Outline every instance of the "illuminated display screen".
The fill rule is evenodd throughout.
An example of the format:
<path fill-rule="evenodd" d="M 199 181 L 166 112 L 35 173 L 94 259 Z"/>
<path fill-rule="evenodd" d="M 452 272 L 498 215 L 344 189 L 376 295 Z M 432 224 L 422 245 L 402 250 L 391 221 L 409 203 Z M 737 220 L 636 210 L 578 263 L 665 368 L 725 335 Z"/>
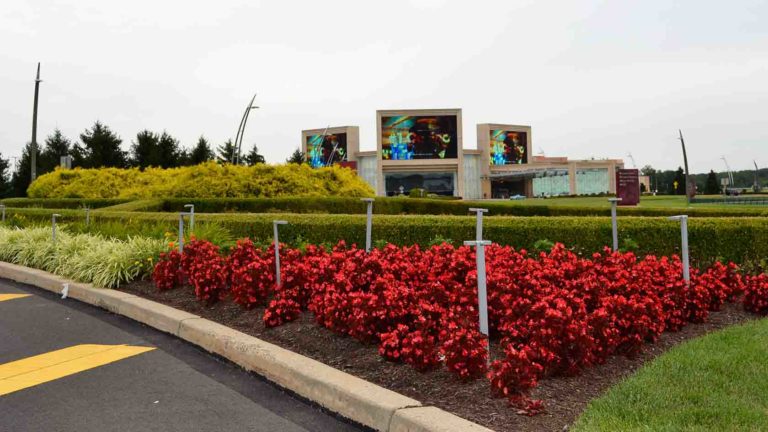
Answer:
<path fill-rule="evenodd" d="M 403 116 L 381 117 L 382 160 L 443 159 L 457 159 L 457 143 L 458 139 L 457 116 L 452 115 L 444 116 Z"/>
<path fill-rule="evenodd" d="M 490 165 L 524 164 L 528 162 L 527 147 L 527 132 L 522 132 L 499 130 L 490 130 Z"/>
<path fill-rule="evenodd" d="M 306 159 L 311 166 L 316 168 L 319 167 L 331 166 L 335 163 L 347 161 L 347 133 L 338 133 L 325 135 L 320 134 L 307 136 L 306 139 L 307 148 Z"/>

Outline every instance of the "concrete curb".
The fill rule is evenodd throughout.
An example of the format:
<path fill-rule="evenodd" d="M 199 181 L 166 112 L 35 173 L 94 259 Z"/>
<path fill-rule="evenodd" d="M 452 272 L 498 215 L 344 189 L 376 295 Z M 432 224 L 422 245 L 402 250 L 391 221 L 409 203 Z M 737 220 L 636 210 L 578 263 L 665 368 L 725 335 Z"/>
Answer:
<path fill-rule="evenodd" d="M 129 294 L 114 290 L 93 288 L 90 284 L 77 283 L 43 271 L 0 261 L 0 277 L 39 287 L 60 294 L 64 283 L 69 283 L 68 297 L 108 310 L 178 337 L 225 358 L 249 371 L 259 374 L 281 386 L 342 416 L 378 431 L 389 432 L 487 432 L 491 430 L 434 407 L 424 407 L 420 402 L 338 370 L 319 362 L 198 316 Z"/>

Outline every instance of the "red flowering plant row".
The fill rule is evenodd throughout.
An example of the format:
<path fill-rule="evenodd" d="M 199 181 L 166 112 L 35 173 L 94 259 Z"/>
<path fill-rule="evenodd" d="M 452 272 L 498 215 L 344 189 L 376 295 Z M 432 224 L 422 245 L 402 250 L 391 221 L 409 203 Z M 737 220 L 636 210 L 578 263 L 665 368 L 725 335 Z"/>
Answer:
<path fill-rule="evenodd" d="M 743 296 L 746 309 L 768 315 L 768 275 L 742 278 L 736 265 L 716 263 L 704 271 L 693 270 L 690 284 L 682 279 L 682 265 L 678 257 L 637 257 L 631 253 L 605 251 L 581 258 L 559 243 L 549 252 L 535 255 L 494 244 L 486 248 L 489 326 L 493 344 L 500 343 L 504 355 L 489 362 L 486 337 L 478 331 L 477 280 L 474 251 L 467 247 L 455 247 L 445 244 L 424 249 L 417 245 L 404 247 L 390 245 L 368 252 L 341 242 L 331 249 L 309 246 L 302 250 L 280 247 L 282 285 L 276 288 L 274 248 L 260 249 L 247 239 L 239 241 L 226 257 L 211 243 L 193 240 L 185 247 L 183 255 L 170 252 L 156 266 L 153 278 L 159 289 L 168 289 L 187 281 L 201 301 L 212 303 L 227 296 L 246 309 L 265 305 L 264 324 L 271 328 L 297 319 L 304 311 L 309 311 L 320 326 L 367 343 L 377 344 L 381 355 L 393 361 L 404 362 L 423 372 L 443 366 L 463 381 L 487 375 L 493 392 L 534 413 L 541 409 L 540 403 L 526 399 L 525 394 L 547 375 L 576 375 L 584 368 L 604 362 L 611 355 L 636 355 L 645 343 L 654 341 L 663 331 L 676 331 L 688 323 L 705 321 L 709 313 Z"/>

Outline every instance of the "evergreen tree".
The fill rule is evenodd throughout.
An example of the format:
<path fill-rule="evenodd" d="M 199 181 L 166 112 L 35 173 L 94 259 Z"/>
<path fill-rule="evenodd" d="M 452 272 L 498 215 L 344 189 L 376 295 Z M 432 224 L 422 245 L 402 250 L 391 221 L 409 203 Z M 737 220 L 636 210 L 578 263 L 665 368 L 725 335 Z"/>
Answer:
<path fill-rule="evenodd" d="M 210 146 L 204 136 L 200 136 L 200 137 L 196 145 L 192 150 L 189 155 L 189 163 L 192 165 L 197 165 L 204 162 L 211 160 L 215 158 L 215 156 Z"/>
<path fill-rule="evenodd" d="M 301 164 L 305 162 L 305 155 L 301 150 L 300 148 L 297 148 L 286 161 L 288 163 Z"/>
<path fill-rule="evenodd" d="M 27 189 L 31 182 L 31 143 L 27 143 L 24 148 L 16 170 L 15 169 L 11 180 L 12 192 L 13 196 L 19 197 L 23 197 L 27 196 Z M 40 157 L 39 146 L 38 148 L 36 161 L 40 161 Z M 39 168 L 39 162 L 38 164 L 38 170 Z"/>
<path fill-rule="evenodd" d="M 41 153 L 39 163 L 38 176 L 48 172 L 53 171 L 56 167 L 60 165 L 62 156 L 71 155 L 71 141 L 63 135 L 57 127 L 53 133 L 46 138 L 44 147 Z"/>
<path fill-rule="evenodd" d="M 8 160 L 2 157 L 2 154 L 0 154 L 0 198 L 5 198 L 13 195 L 13 190 L 11 180 L 9 173 L 10 164 Z"/>
<path fill-rule="evenodd" d="M 105 125 L 98 121 L 96 121 L 92 128 L 79 136 L 83 144 L 85 160 L 85 166 L 90 168 L 109 167 L 117 167 L 122 168 L 127 166 L 127 157 L 126 152 L 121 149 L 122 140 Z"/>
<path fill-rule="evenodd" d="M 165 168 L 177 167 L 181 165 L 180 156 L 181 158 L 182 151 L 179 144 L 179 141 L 164 131 L 159 138 L 158 144 L 159 166 Z"/>
<path fill-rule="evenodd" d="M 682 168 L 683 167 L 679 167 L 675 173 L 672 186 L 670 184 L 672 193 L 678 195 L 686 195 L 686 183 L 685 174 Z M 677 187 L 674 186 L 676 181 Z"/>
<path fill-rule="evenodd" d="M 189 150 L 180 147 L 177 160 L 178 165 L 176 166 L 187 166 L 191 165 L 190 152 Z"/>
<path fill-rule="evenodd" d="M 137 134 L 136 139 L 131 145 L 130 156 L 130 166 L 137 167 L 143 169 L 150 166 L 160 166 L 160 161 L 158 145 L 159 139 L 158 135 L 148 130 L 143 130 Z"/>
<path fill-rule="evenodd" d="M 712 169 L 707 176 L 704 191 L 705 194 L 716 195 L 720 193 L 720 186 L 718 181 L 717 176 Z"/>
<path fill-rule="evenodd" d="M 258 147 L 254 144 L 250 152 L 245 156 L 244 160 L 247 165 L 251 165 L 261 164 L 265 163 L 265 159 L 262 155 L 258 153 Z"/>
<path fill-rule="evenodd" d="M 223 144 L 217 147 L 217 161 L 220 163 L 230 163 L 232 160 L 232 156 L 234 149 L 234 145 L 231 139 Z"/>

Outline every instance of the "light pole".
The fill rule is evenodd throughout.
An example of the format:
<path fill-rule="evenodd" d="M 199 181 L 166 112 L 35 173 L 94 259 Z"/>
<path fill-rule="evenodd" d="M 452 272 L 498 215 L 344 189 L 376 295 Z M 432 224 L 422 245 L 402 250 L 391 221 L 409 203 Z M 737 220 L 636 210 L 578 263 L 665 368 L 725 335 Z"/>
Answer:
<path fill-rule="evenodd" d="M 33 111 L 33 115 L 32 134 L 30 154 L 31 164 L 31 181 L 36 180 L 36 161 L 37 145 L 36 141 L 37 125 L 38 101 L 40 78 L 40 64 L 38 61 L 37 72 L 35 83 L 35 87 Z"/>
<path fill-rule="evenodd" d="M 250 102 L 246 108 L 244 112 L 233 144 L 232 157 L 231 164 L 239 164 L 240 162 L 241 145 L 244 133 L 245 127 L 246 126 L 250 111 L 254 109 L 258 109 L 259 107 L 253 105 L 256 96 L 256 92 L 252 98 Z"/>

